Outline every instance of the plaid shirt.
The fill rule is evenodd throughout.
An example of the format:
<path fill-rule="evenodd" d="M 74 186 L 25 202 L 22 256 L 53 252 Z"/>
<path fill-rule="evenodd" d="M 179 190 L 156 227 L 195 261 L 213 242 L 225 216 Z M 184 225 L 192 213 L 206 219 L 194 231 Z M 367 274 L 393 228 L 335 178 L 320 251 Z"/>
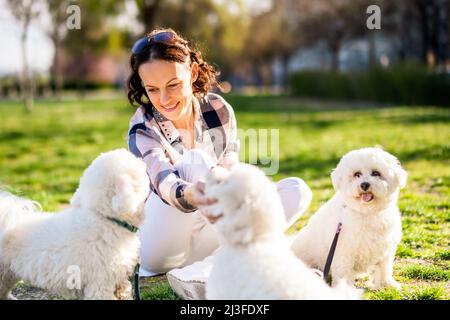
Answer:
<path fill-rule="evenodd" d="M 149 111 L 141 105 L 130 121 L 130 126 L 127 137 L 128 149 L 136 156 L 143 159 L 147 165 L 147 173 L 150 179 L 150 188 L 167 204 L 175 207 L 184 212 L 191 212 L 197 210 L 184 199 L 184 190 L 190 183 L 182 180 L 173 165 L 187 149 L 183 143 L 179 132 L 172 122 L 165 117 L 153 107 Z M 210 93 L 200 100 L 193 96 L 194 114 L 194 148 L 201 149 L 208 154 L 217 165 L 229 168 L 238 161 L 239 142 L 237 138 L 237 132 L 235 116 L 232 108 L 223 98 L 216 94 Z"/>

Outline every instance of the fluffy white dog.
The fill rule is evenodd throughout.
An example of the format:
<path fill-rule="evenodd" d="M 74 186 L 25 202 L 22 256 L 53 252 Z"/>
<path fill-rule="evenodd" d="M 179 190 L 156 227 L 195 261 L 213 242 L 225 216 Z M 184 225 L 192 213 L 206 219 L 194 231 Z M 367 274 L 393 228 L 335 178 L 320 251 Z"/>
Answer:
<path fill-rule="evenodd" d="M 217 199 L 216 203 L 208 207 L 205 214 L 215 225 L 223 238 L 222 247 L 213 255 L 213 266 L 206 285 L 206 299 L 359 299 L 359 292 L 345 285 L 332 289 L 316 274 L 294 255 L 286 238 L 283 231 L 285 220 L 283 209 L 275 184 L 270 181 L 261 170 L 253 166 L 244 164 L 237 164 L 230 172 L 219 167 L 212 170 L 206 178 L 205 189 L 205 196 Z"/>
<path fill-rule="evenodd" d="M 143 206 L 149 191 L 149 183 L 145 164 L 125 149 L 119 149 L 102 154 L 85 170 L 77 190 L 71 200 L 71 207 L 56 214 L 43 213 L 34 202 L 4 192 L 0 192 L 0 299 L 14 299 L 10 291 L 19 279 L 28 280 L 33 285 L 70 298 L 101 299 L 131 299 L 131 285 L 128 279 L 132 274 L 138 258 L 140 244 L 137 236 L 133 231 L 133 226 L 138 226 L 143 219 Z"/>
<path fill-rule="evenodd" d="M 401 215 L 397 205 L 399 190 L 406 185 L 407 174 L 400 164 L 396 157 L 378 148 L 365 148 L 352 151 L 343 157 L 331 175 L 332 181 L 336 194 L 313 215 L 307 224 L 299 233 L 292 245 L 293 252 L 310 266 L 323 269 L 338 223 L 342 223 L 342 230 L 339 236 L 334 258 L 331 265 L 331 273 L 333 280 L 345 279 L 349 284 L 353 284 L 356 277 L 361 274 L 369 273 L 369 287 L 376 289 L 386 286 L 401 287 L 393 278 L 393 266 L 396 250 L 402 236 Z"/>

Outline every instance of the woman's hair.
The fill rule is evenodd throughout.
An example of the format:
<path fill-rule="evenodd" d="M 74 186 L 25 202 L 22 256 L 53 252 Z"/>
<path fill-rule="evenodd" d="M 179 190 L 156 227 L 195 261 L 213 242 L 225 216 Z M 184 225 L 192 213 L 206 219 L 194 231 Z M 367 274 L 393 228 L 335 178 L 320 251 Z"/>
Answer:
<path fill-rule="evenodd" d="M 142 81 L 138 73 L 139 65 L 155 60 L 163 60 L 182 63 L 188 62 L 190 66 L 194 62 L 198 64 L 198 74 L 197 78 L 193 84 L 193 94 L 199 97 L 203 97 L 212 88 L 217 85 L 216 77 L 219 73 L 212 66 L 203 60 L 202 55 L 199 51 L 189 46 L 187 41 L 177 34 L 176 32 L 170 29 L 156 29 L 147 35 L 148 42 L 144 40 L 144 45 L 137 50 L 132 52 L 130 59 L 131 74 L 127 81 L 128 99 L 132 106 L 143 106 L 147 108 L 152 106 L 145 89 L 142 84 Z M 172 34 L 169 41 L 151 41 L 150 39 L 163 32 L 164 33 L 170 32 Z"/>

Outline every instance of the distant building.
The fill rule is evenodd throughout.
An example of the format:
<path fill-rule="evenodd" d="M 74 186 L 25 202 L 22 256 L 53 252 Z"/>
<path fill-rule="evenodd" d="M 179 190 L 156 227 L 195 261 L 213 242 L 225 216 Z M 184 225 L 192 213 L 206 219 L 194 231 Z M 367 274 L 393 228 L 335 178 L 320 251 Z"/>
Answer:
<path fill-rule="evenodd" d="M 310 47 L 298 49 L 289 59 L 287 68 L 287 72 L 291 73 L 302 70 L 330 70 L 332 58 L 331 53 L 324 42 L 320 42 L 315 45 Z M 339 70 L 343 72 L 362 70 L 370 68 L 369 38 L 359 38 L 350 40 L 344 42 L 339 53 Z M 388 38 L 379 33 L 375 38 L 375 62 L 379 65 L 386 67 L 399 61 L 398 44 L 395 38 Z"/>

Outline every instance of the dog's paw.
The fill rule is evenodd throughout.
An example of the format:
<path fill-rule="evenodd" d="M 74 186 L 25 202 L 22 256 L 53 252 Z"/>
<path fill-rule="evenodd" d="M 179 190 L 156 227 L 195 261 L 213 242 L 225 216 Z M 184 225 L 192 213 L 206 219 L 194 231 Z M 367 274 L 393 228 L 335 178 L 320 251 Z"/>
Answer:
<path fill-rule="evenodd" d="M 15 296 L 10 293 L 9 293 L 7 297 L 7 300 L 18 300 Z"/>
<path fill-rule="evenodd" d="M 368 287 L 372 290 L 379 290 L 385 288 L 393 288 L 399 290 L 401 290 L 401 285 L 396 281 L 392 278 L 378 283 L 370 283 Z"/>
<path fill-rule="evenodd" d="M 116 294 L 116 299 L 119 300 L 134 300 L 132 295 L 131 293 L 127 294 L 124 293 L 120 294 Z"/>
<path fill-rule="evenodd" d="M 396 281 L 392 278 L 388 280 L 383 283 L 383 287 L 389 287 L 394 288 L 398 290 L 401 290 L 401 285 Z"/>

